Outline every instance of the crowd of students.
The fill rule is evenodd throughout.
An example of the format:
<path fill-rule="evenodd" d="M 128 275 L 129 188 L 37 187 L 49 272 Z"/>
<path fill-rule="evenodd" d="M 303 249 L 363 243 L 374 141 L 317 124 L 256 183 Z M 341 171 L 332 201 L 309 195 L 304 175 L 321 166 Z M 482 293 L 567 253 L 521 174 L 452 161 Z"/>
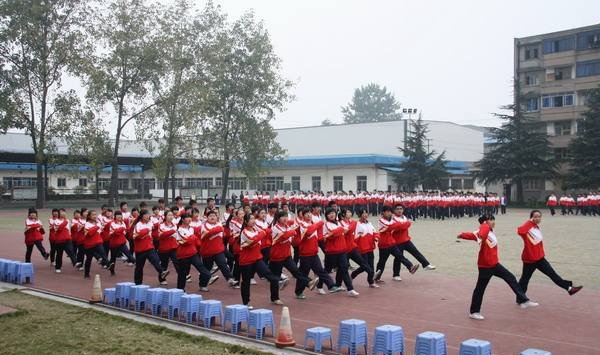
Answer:
<path fill-rule="evenodd" d="M 382 277 L 388 258 L 394 256 L 392 280 L 401 281 L 402 264 L 411 275 L 419 269 L 432 270 L 436 269 L 413 243 L 410 233 L 412 222 L 402 204 L 383 204 L 376 227 L 370 222 L 368 209 L 362 208 L 354 211 L 346 206 L 339 206 L 337 200 L 330 200 L 322 212 L 322 202 L 314 201 L 307 206 L 296 203 L 294 216 L 287 201 L 269 202 L 265 205 L 245 203 L 240 207 L 228 202 L 222 215 L 211 198 L 202 212 L 194 199 L 185 206 L 182 197 L 177 197 L 173 207 L 167 208 L 162 199 L 151 208 L 144 202 L 130 210 L 127 202 L 122 202 L 116 212 L 105 206 L 99 211 L 84 209 L 74 211 L 70 221 L 64 209 L 54 209 L 48 222 L 49 252 L 43 247 L 45 229 L 35 209 L 30 209 L 25 228 L 26 262 L 30 262 L 33 248 L 37 248 L 45 259 L 50 259 L 57 273 L 61 273 L 63 254 L 67 255 L 74 267 L 83 272 L 84 278 L 89 278 L 93 260 L 113 275 L 117 272 L 117 261 L 122 259 L 123 265 L 134 266 L 134 283 L 143 284 L 145 262 L 149 262 L 155 269 L 159 284 L 166 285 L 170 262 L 177 273 L 177 288 L 184 289 L 192 279 L 190 273 L 192 267 L 199 271 L 198 290 L 205 292 L 222 276 L 230 287 L 239 288 L 243 304 L 250 305 L 251 284 L 257 284 L 256 275 L 269 283 L 271 303 L 283 305 L 280 294 L 292 277 L 296 279 L 294 294 L 297 299 L 306 299 L 305 290 L 315 290 L 320 294 L 345 292 L 352 297 L 360 296 L 354 281 L 359 274 L 366 273 L 367 287 L 378 288 L 385 283 Z M 524 263 L 522 282 L 515 286 L 514 277 L 497 262 L 497 240 L 493 233 L 494 221 L 493 214 L 482 217 L 479 231 L 460 234 L 460 238 L 478 240 L 481 244 L 478 284 L 473 296 L 472 319 L 483 319 L 479 312 L 484 289 L 491 276 L 499 276 L 506 280 L 517 294 L 519 304 L 534 305 L 524 296 L 529 278 L 537 267 L 572 294 L 578 291 L 571 282 L 560 279 L 544 259 L 538 217 L 532 213 L 530 229 L 519 230 L 527 251 L 529 242 L 538 252 Z M 416 265 L 405 256 L 405 251 L 418 261 Z M 350 259 L 358 268 L 350 269 Z M 319 249 L 324 255 L 324 261 L 319 257 Z M 375 248 L 379 256 L 375 265 Z M 291 276 L 285 275 L 284 268 Z"/>
<path fill-rule="evenodd" d="M 562 195 L 558 199 L 556 195 L 552 194 L 547 199 L 546 204 L 550 211 L 552 216 L 556 215 L 556 210 L 560 208 L 561 215 L 578 215 L 580 214 L 586 216 L 600 216 L 600 192 L 590 192 L 585 194 L 571 195 Z"/>

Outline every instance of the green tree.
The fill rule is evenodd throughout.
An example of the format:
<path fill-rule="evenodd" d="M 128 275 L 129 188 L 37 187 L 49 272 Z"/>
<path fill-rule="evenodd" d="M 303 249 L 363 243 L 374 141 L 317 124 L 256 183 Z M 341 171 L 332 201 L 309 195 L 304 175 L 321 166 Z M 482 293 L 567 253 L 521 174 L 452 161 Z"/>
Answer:
<path fill-rule="evenodd" d="M 90 2 L 78 0 L 5 0 L 0 2 L 0 64 L 2 68 L 0 78 L 0 126 L 5 133 L 7 129 L 20 129 L 30 136 L 36 164 L 37 188 L 36 206 L 40 208 L 45 206 L 46 184 L 44 169 L 50 161 L 49 157 L 55 149 L 56 139 L 69 129 L 70 125 L 63 118 L 71 108 L 64 103 L 79 101 L 73 91 L 63 91 L 61 81 L 88 51 L 81 26 L 87 22 L 88 6 Z"/>
<path fill-rule="evenodd" d="M 552 151 L 543 125 L 526 116 L 520 104 L 501 107 L 510 113 L 495 113 L 494 116 L 505 121 L 500 128 L 492 128 L 489 133 L 493 142 L 489 146 L 489 150 L 485 152 L 483 158 L 474 164 L 476 169 L 474 175 L 477 180 L 485 184 L 504 182 L 515 184 L 517 192 L 517 202 L 524 203 L 523 185 L 526 180 L 537 180 L 551 178 L 556 176 L 556 163 L 549 153 Z"/>
<path fill-rule="evenodd" d="M 352 100 L 348 105 L 341 108 L 344 120 L 344 123 L 357 123 L 378 122 L 398 120 L 403 116 L 400 111 L 400 105 L 396 100 L 393 94 L 387 91 L 387 88 L 374 83 L 355 89 Z"/>
<path fill-rule="evenodd" d="M 569 154 L 569 170 L 567 176 L 567 186 L 574 188 L 584 188 L 593 190 L 600 188 L 600 87 L 589 92 L 586 104 L 588 108 L 586 112 L 582 114 L 582 119 L 580 123 L 582 130 L 577 137 L 572 140 L 568 148 Z"/>
<path fill-rule="evenodd" d="M 111 163 L 112 169 L 108 204 L 114 206 L 118 198 L 118 158 L 123 130 L 132 122 L 142 125 L 144 121 L 148 119 L 150 112 L 158 103 L 152 95 L 152 81 L 162 71 L 160 57 L 161 51 L 159 47 L 157 17 L 156 8 L 148 5 L 142 0 L 117 0 L 110 3 L 100 11 L 91 31 L 91 36 L 96 42 L 97 50 L 81 68 L 81 73 L 87 86 L 87 97 L 89 102 L 95 105 L 98 111 L 104 110 L 106 105 L 115 112 L 115 130 Z"/>
<path fill-rule="evenodd" d="M 275 140 L 276 135 L 270 123 L 275 118 L 275 112 L 283 110 L 285 104 L 292 99 L 289 91 L 293 84 L 282 77 L 279 57 L 275 53 L 268 34 L 262 22 L 255 20 L 253 13 L 247 13 L 233 23 L 225 22 L 205 52 L 205 91 L 203 109 L 203 116 L 207 118 L 206 126 L 199 141 L 201 155 L 215 160 L 222 171 L 222 198 L 227 196 L 230 171 L 234 163 L 250 180 L 259 175 L 264 168 L 264 162 L 276 160 L 284 155 L 284 151 Z"/>
<path fill-rule="evenodd" d="M 325 119 L 321 122 L 321 126 L 330 126 L 335 124 L 329 119 Z"/>
<path fill-rule="evenodd" d="M 398 147 L 398 150 L 402 152 L 406 159 L 400 165 L 400 172 L 394 175 L 394 179 L 399 188 L 408 191 L 412 191 L 419 187 L 428 188 L 439 189 L 441 179 L 448 175 L 446 168 L 445 151 L 439 154 L 434 150 L 429 149 L 427 142 L 428 126 L 420 117 L 410 123 L 410 131 L 406 138 L 405 147 Z"/>

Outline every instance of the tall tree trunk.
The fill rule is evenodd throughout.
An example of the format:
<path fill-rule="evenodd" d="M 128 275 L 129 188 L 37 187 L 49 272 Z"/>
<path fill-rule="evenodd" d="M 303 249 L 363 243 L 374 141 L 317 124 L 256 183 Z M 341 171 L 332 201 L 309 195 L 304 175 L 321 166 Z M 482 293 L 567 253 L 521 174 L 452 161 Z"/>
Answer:
<path fill-rule="evenodd" d="M 172 199 L 170 199 L 174 202 L 176 197 L 175 186 L 175 165 L 172 165 L 170 170 L 171 170 L 171 192 Z"/>
<path fill-rule="evenodd" d="M 43 181 L 44 179 L 45 193 L 45 201 L 48 201 L 49 199 L 49 186 L 48 171 L 48 167 L 47 163 L 44 163 L 43 168 L 44 166 L 44 176 Z"/>
<path fill-rule="evenodd" d="M 226 201 L 226 197 L 228 193 L 228 182 L 229 178 L 230 170 L 229 162 L 227 161 L 226 165 L 222 170 L 222 190 L 221 199 L 224 203 Z"/>
<path fill-rule="evenodd" d="M 522 180 L 519 180 L 515 181 L 517 192 L 517 203 L 523 203 L 524 201 L 523 182 Z"/>
<path fill-rule="evenodd" d="M 100 168 L 96 167 L 95 170 L 95 197 L 96 201 L 98 201 L 100 200 L 100 196 L 99 191 L 100 191 L 99 186 L 99 182 Z"/>
<path fill-rule="evenodd" d="M 45 187 L 43 173 L 43 163 L 38 161 L 36 164 L 37 191 L 36 204 L 36 208 L 40 209 L 45 207 L 45 195 L 46 195 L 45 191 Z"/>
<path fill-rule="evenodd" d="M 163 178 L 163 198 L 165 202 L 166 206 L 167 205 L 169 204 L 169 200 L 168 191 L 169 191 L 168 187 L 170 172 L 170 167 L 166 167 L 166 172 Z"/>

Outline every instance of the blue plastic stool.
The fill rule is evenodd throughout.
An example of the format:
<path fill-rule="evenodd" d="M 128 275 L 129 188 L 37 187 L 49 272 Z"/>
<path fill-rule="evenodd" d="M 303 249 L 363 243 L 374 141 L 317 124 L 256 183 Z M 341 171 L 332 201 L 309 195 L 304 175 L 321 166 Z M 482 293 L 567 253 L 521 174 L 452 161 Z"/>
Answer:
<path fill-rule="evenodd" d="M 151 288 L 146 291 L 146 295 L 145 306 L 146 310 L 150 310 L 152 315 L 160 315 L 162 312 L 163 293 L 167 291 L 165 288 Z"/>
<path fill-rule="evenodd" d="M 15 283 L 20 284 L 26 283 L 29 278 L 29 283 L 33 283 L 34 275 L 34 271 L 33 264 L 29 263 L 22 262 L 18 262 L 15 267 L 16 268 L 14 277 Z"/>
<path fill-rule="evenodd" d="M 371 353 L 374 355 L 380 352 L 384 354 L 389 355 L 399 352 L 400 353 L 404 353 L 404 335 L 402 327 L 393 325 L 384 325 L 375 328 L 373 352 Z"/>
<path fill-rule="evenodd" d="M 16 270 L 16 264 L 19 262 L 11 260 L 7 260 L 4 264 L 4 271 L 3 276 L 4 274 L 3 281 L 14 283 L 14 277 Z"/>
<path fill-rule="evenodd" d="M 306 349 L 308 341 L 312 339 L 314 344 L 314 352 L 322 352 L 322 347 L 323 341 L 329 339 L 330 343 L 331 350 L 334 351 L 332 332 L 330 328 L 322 327 L 314 327 L 306 330 L 305 334 L 304 343 L 304 349 Z"/>
<path fill-rule="evenodd" d="M 219 322 L 223 322 L 223 314 L 221 301 L 215 300 L 203 300 L 200 303 L 199 321 L 201 318 L 204 327 L 210 328 L 212 319 L 213 318 L 219 317 Z M 216 325 L 216 318 L 215 323 Z"/>
<path fill-rule="evenodd" d="M 4 267 L 5 269 L 5 264 L 8 260 L 9 259 L 0 258 L 0 281 L 4 281 L 5 276 L 5 272 Z"/>
<path fill-rule="evenodd" d="M 230 305 L 225 307 L 225 311 L 223 323 L 223 329 L 225 332 L 225 327 L 228 322 L 231 323 L 230 333 L 237 334 L 241 327 L 241 323 L 245 322 L 248 326 L 249 312 L 247 305 L 237 304 L 235 305 Z"/>
<path fill-rule="evenodd" d="M 459 355 L 492 355 L 492 350 L 491 343 L 488 341 L 476 339 L 469 339 L 462 342 L 460 346 Z"/>
<path fill-rule="evenodd" d="M 552 355 L 552 353 L 548 351 L 530 348 L 531 349 L 527 349 L 521 352 L 520 355 Z"/>
<path fill-rule="evenodd" d="M 118 306 L 122 308 L 126 308 L 128 307 L 130 291 L 129 290 L 131 286 L 135 286 L 136 285 L 132 282 L 119 282 L 121 283 L 117 283 L 115 287 L 116 291 L 115 298 L 115 306 Z"/>
<path fill-rule="evenodd" d="M 273 311 L 266 309 L 257 309 L 249 312 L 248 327 L 248 333 L 251 328 L 255 328 L 255 339 L 262 339 L 265 332 L 265 328 L 270 327 L 272 336 L 274 336 L 274 326 Z"/>
<path fill-rule="evenodd" d="M 167 309 L 167 315 L 168 319 L 173 319 L 179 316 L 179 310 L 181 302 L 181 298 L 184 294 L 183 290 L 174 288 L 176 289 L 170 289 L 166 290 L 163 294 L 162 310 Z"/>
<path fill-rule="evenodd" d="M 134 304 L 134 311 L 141 311 L 145 309 L 146 295 L 147 291 L 150 287 L 147 285 L 136 285 L 129 288 L 130 292 L 129 297 L 130 303 Z"/>
<path fill-rule="evenodd" d="M 340 321 L 337 347 L 338 355 L 344 346 L 348 346 L 348 353 L 351 355 L 357 355 L 357 346 L 363 345 L 365 350 L 365 354 L 367 354 L 368 341 L 367 328 L 365 320 L 351 319 Z"/>
<path fill-rule="evenodd" d="M 447 355 L 447 347 L 445 338 L 444 334 L 435 332 L 428 331 L 417 335 L 417 338 L 415 346 L 415 355 Z"/>
<path fill-rule="evenodd" d="M 195 315 L 197 320 L 199 315 L 200 307 L 200 303 L 203 299 L 202 296 L 194 294 L 187 294 L 182 296 L 181 295 L 180 312 L 185 316 L 186 323 L 191 324 L 193 320 Z"/>
<path fill-rule="evenodd" d="M 105 288 L 103 292 L 103 302 L 104 304 L 113 305 L 115 304 L 115 300 L 116 290 L 115 288 Z"/>

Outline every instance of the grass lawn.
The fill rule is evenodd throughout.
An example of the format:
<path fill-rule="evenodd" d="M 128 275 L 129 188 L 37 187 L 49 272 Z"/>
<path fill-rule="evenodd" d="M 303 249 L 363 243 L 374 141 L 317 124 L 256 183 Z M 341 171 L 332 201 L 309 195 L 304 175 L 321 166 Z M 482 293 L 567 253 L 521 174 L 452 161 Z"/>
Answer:
<path fill-rule="evenodd" d="M 0 304 L 18 309 L 18 312 L 0 316 L 0 351 L 3 355 L 24 354 L 51 354 L 55 355 L 70 354 L 101 354 L 105 355 L 120 354 L 167 354 L 171 355 L 184 354 L 267 354 L 261 352 L 219 342 L 203 337 L 189 335 L 158 326 L 145 324 L 87 309 L 69 305 L 24 294 L 18 291 L 0 292 Z"/>

